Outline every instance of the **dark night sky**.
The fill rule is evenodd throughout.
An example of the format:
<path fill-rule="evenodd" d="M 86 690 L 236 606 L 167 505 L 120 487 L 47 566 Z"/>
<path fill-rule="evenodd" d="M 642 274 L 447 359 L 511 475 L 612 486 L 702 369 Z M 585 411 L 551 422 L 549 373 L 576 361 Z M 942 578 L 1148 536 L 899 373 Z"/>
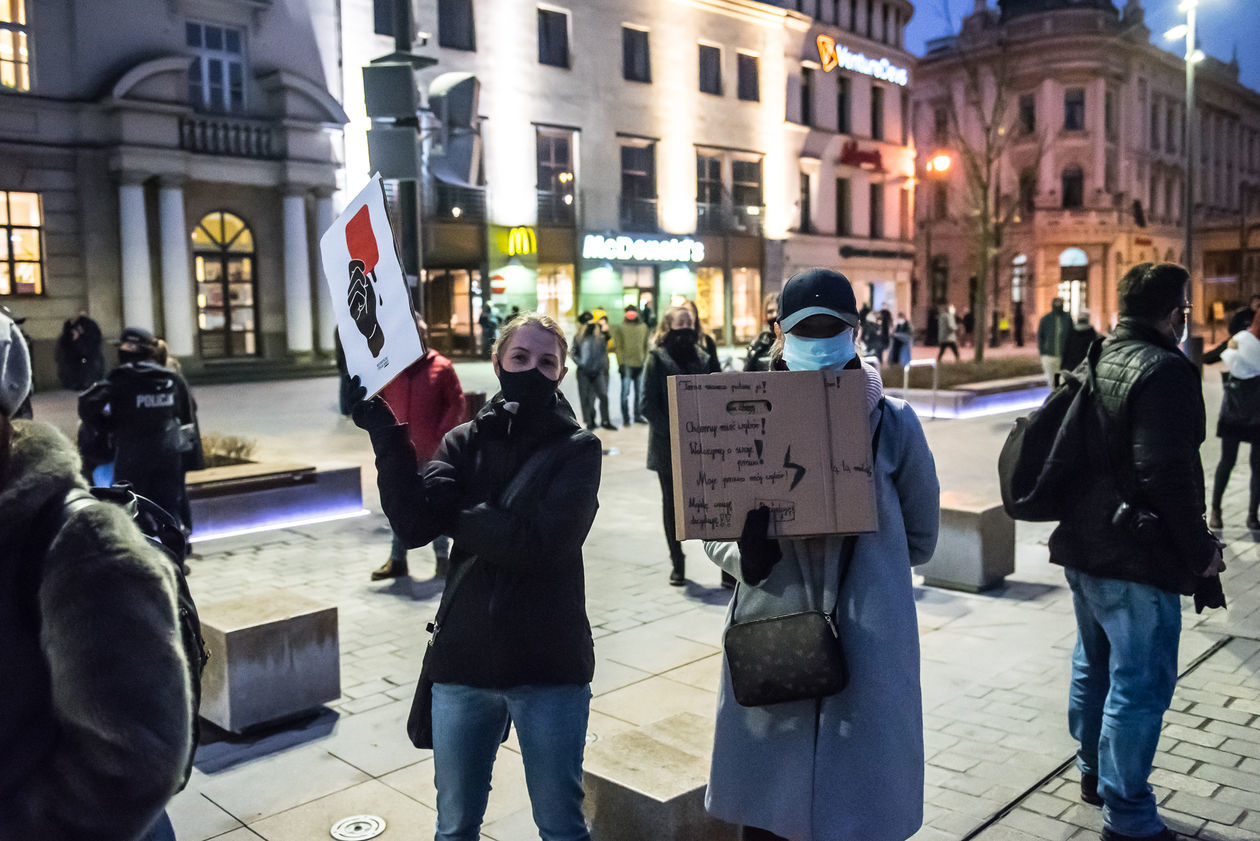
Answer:
<path fill-rule="evenodd" d="M 1260 90 L 1260 18 L 1260 0 L 1201 0 L 1198 10 L 1198 35 L 1201 49 L 1220 60 L 1229 61 L 1237 45 L 1242 82 L 1254 90 Z M 912 53 L 922 56 L 925 40 L 955 32 L 961 19 L 973 9 L 973 0 L 914 0 L 915 14 L 907 29 L 907 46 Z M 1164 46 L 1177 54 L 1185 54 L 1181 42 L 1164 42 L 1162 35 L 1167 29 L 1184 20 L 1184 13 L 1177 11 L 1178 0 L 1143 0 L 1147 24 L 1152 33 L 1152 42 Z M 1123 0 L 1118 0 L 1117 7 L 1123 7 Z M 996 0 L 990 0 L 990 5 L 996 7 Z"/>

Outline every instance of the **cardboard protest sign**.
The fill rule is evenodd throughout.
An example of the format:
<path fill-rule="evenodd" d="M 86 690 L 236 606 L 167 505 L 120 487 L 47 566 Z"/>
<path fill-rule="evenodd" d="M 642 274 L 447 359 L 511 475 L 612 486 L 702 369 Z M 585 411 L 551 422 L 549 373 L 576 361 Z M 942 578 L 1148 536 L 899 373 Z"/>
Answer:
<path fill-rule="evenodd" d="M 780 537 L 874 532 L 877 525 L 870 428 L 865 391 L 865 374 L 860 371 L 763 372 L 670 376 L 669 402 L 676 525 L 679 539 L 733 539 L 740 536 L 746 512 L 764 504 L 772 510 L 769 535 Z"/>
<path fill-rule="evenodd" d="M 371 397 L 425 352 L 415 324 L 409 293 L 386 210 L 382 180 L 378 173 L 352 201 L 322 237 L 320 243 L 325 279 L 329 286 L 341 341 L 350 373 L 358 376 Z"/>

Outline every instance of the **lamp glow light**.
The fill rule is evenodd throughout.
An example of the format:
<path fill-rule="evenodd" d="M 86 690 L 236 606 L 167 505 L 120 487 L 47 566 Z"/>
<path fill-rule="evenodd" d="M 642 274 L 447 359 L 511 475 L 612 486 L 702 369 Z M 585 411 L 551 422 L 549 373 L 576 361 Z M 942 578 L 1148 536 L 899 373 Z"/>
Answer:
<path fill-rule="evenodd" d="M 189 543 L 201 543 L 213 540 L 242 536 L 276 530 L 287 529 L 356 518 L 372 513 L 363 507 L 358 509 L 335 509 L 312 515 L 302 515 L 300 511 L 288 516 L 282 514 L 276 517 L 258 520 L 248 524 L 234 527 L 230 526 L 217 530 L 213 527 L 196 531 L 189 539 Z"/>

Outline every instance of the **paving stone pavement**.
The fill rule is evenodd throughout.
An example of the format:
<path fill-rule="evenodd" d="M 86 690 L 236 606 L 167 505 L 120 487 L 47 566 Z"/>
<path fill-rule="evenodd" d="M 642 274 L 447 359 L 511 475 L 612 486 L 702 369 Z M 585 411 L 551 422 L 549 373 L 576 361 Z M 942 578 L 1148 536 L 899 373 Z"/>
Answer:
<path fill-rule="evenodd" d="M 371 584 L 367 573 L 385 559 L 390 535 L 377 506 L 367 437 L 331 412 L 335 390 L 328 379 L 198 389 L 203 427 L 254 436 L 264 457 L 354 461 L 364 466 L 365 502 L 374 512 L 358 519 L 199 544 L 190 582 L 198 601 L 207 604 L 249 593 L 293 591 L 339 606 L 342 695 L 316 718 L 248 739 L 207 732 L 189 787 L 169 808 L 181 841 L 321 838 L 337 819 L 357 813 L 384 814 L 391 823 L 383 838 L 431 838 L 435 804 L 430 753 L 411 748 L 402 730 L 427 636 L 423 629 L 440 597 L 428 548 L 413 553 L 411 579 Z M 1003 586 L 979 596 L 917 586 L 927 757 L 924 827 L 914 840 L 1069 841 L 1098 838 L 1100 813 L 1077 800 L 1075 769 L 1059 770 L 1074 752 L 1065 720 L 1069 659 L 1075 635 L 1070 596 L 1060 570 L 1047 563 L 1047 525 L 1019 524 L 1016 571 Z M 602 434 L 606 449 L 599 515 L 585 548 L 588 610 L 596 639 L 597 663 L 589 738 L 595 740 L 683 712 L 713 720 L 722 623 L 728 597 L 698 544 L 689 544 L 688 587 L 668 587 L 656 478 L 644 469 L 645 430 L 641 426 Z M 1260 838 L 1260 548 L 1242 528 L 1230 527 L 1225 584 L 1232 608 L 1197 616 L 1186 606 L 1180 658 L 1183 671 L 1151 778 L 1163 810 L 1175 829 L 1203 840 Z M 924 423 L 945 489 L 967 495 L 996 499 L 995 455 L 1013 416 Z M 492 841 L 536 839 L 514 737 L 497 762 L 483 837 Z M 1227 524 L 1243 522 L 1247 467 L 1240 464 L 1224 509 Z M 54 394 L 37 399 L 37 414 L 70 428 L 73 402 Z M 459 363 L 466 389 L 490 386 L 488 365 Z M 1211 414 L 1220 400 L 1211 375 L 1204 380 Z M 1214 438 L 1204 448 L 1204 463 L 1213 468 L 1218 451 Z"/>

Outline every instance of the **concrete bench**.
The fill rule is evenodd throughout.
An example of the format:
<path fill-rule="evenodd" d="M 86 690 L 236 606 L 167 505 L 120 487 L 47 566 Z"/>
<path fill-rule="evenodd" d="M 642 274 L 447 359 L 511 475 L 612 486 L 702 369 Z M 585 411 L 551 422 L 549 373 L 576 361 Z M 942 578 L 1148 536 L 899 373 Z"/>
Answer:
<path fill-rule="evenodd" d="M 739 828 L 708 816 L 703 806 L 713 742 L 714 720 L 691 713 L 680 713 L 643 727 L 623 731 L 587 746 L 584 759 L 585 808 L 594 838 L 604 841 L 642 841 L 646 839 L 686 839 L 690 841 L 738 841 Z"/>
<path fill-rule="evenodd" d="M 198 607 L 209 658 L 202 678 L 201 717 L 223 729 L 237 733 L 300 716 L 340 696 L 339 647 L 337 608 L 291 593 L 276 591 Z"/>
<path fill-rule="evenodd" d="M 916 568 L 916 572 L 922 574 L 926 585 L 972 592 L 979 592 L 1000 585 L 1006 576 L 1014 572 L 1015 542 L 1015 522 L 1005 513 L 999 501 L 981 500 L 947 492 L 941 494 L 940 528 L 937 546 L 931 561 Z"/>
<path fill-rule="evenodd" d="M 194 540 L 205 540 L 223 536 L 355 515 L 363 510 L 360 471 L 358 464 L 326 464 L 319 467 L 297 463 L 260 462 L 216 467 L 186 473 L 186 479 L 194 526 Z"/>

